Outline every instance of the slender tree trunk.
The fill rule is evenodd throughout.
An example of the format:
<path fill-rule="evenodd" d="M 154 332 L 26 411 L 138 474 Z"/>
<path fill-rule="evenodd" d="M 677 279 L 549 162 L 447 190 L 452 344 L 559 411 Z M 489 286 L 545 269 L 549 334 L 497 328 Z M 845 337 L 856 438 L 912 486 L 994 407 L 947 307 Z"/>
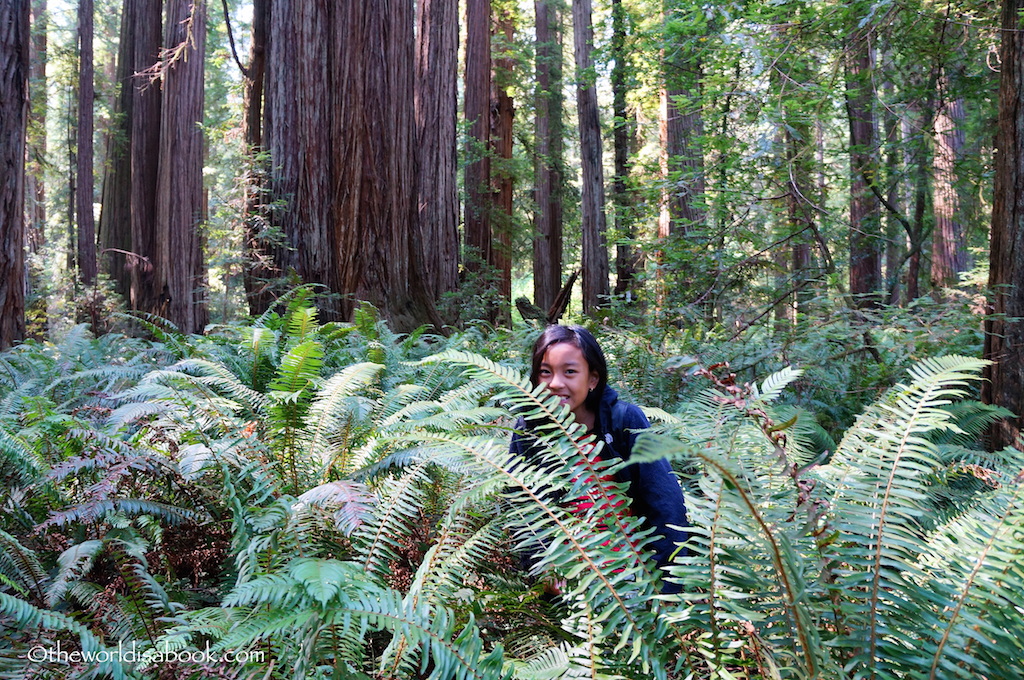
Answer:
<path fill-rule="evenodd" d="M 934 287 L 946 287 L 956 284 L 959 274 L 967 268 L 967 259 L 962 226 L 960 222 L 960 203 L 956 185 L 956 164 L 963 150 L 965 138 L 962 126 L 964 118 L 963 100 L 954 98 L 941 104 L 936 113 L 935 125 L 936 141 L 934 161 L 933 196 L 933 207 L 935 218 L 933 237 L 931 282 Z"/>
<path fill-rule="evenodd" d="M 685 235 L 705 219 L 702 201 L 705 188 L 703 155 L 698 139 L 703 133 L 703 122 L 699 101 L 699 86 L 703 65 L 697 50 L 690 42 L 696 40 L 696 36 L 687 36 L 685 41 L 675 41 L 667 34 L 662 52 L 663 66 L 663 82 L 660 94 L 659 132 L 661 141 L 660 163 L 664 182 L 659 220 L 659 238 L 669 238 L 678 226 L 679 232 Z M 671 21 L 676 4 L 674 0 L 666 0 L 663 4 L 663 21 L 667 27 Z"/>
<path fill-rule="evenodd" d="M 245 75 L 243 133 L 248 153 L 248 165 L 245 182 L 246 194 L 244 251 L 245 257 L 243 280 L 250 312 L 255 316 L 264 313 L 274 301 L 274 279 L 281 273 L 276 269 L 273 259 L 274 245 L 267 236 L 271 220 L 265 194 L 270 190 L 268 162 L 264 155 L 265 150 L 263 137 L 264 93 L 266 74 L 267 31 L 270 20 L 271 0 L 253 0 L 252 34 L 247 71 Z"/>
<path fill-rule="evenodd" d="M 200 0 L 169 0 L 167 4 L 165 44 L 172 52 L 163 65 L 163 88 L 156 214 L 156 247 L 154 251 L 155 285 L 165 303 L 160 311 L 184 333 L 202 332 L 207 320 L 200 229 L 205 212 L 202 174 L 204 147 L 201 125 L 203 119 L 206 18 L 205 3 Z"/>
<path fill-rule="evenodd" d="M 25 337 L 25 224 L 23 211 L 24 203 L 25 158 L 30 66 L 29 54 L 30 34 L 30 4 L 28 0 L 0 0 L 0 350 L 10 347 Z"/>
<path fill-rule="evenodd" d="M 877 180 L 876 141 L 874 107 L 875 98 L 871 78 L 873 66 L 871 42 L 871 23 L 852 31 L 847 48 L 846 73 L 846 102 L 850 132 L 851 187 L 850 192 L 850 291 L 857 305 L 863 307 L 876 306 L 879 300 L 877 294 L 881 287 L 881 251 L 879 202 L 867 182 Z"/>
<path fill-rule="evenodd" d="M 888 191 L 886 198 L 889 203 L 905 213 L 903 193 L 899 190 L 906 184 L 901 179 L 903 171 L 900 161 L 901 155 L 901 119 L 888 107 L 883 107 L 882 112 L 883 133 L 886 149 L 885 162 Z M 902 268 L 903 246 L 906 240 L 905 233 L 895 214 L 887 213 L 884 226 L 885 230 L 885 280 L 889 293 L 887 299 L 887 304 L 897 304 L 900 296 L 899 276 Z M 883 84 L 883 96 L 887 101 L 892 99 L 893 84 L 886 80 Z"/>
<path fill-rule="evenodd" d="M 513 213 L 513 174 L 512 170 L 514 103 L 508 91 L 515 76 L 515 60 L 511 53 L 514 34 L 514 19 L 510 14 L 503 13 L 494 17 L 494 35 L 500 38 L 491 42 L 500 45 L 501 52 L 493 61 L 491 110 L 491 154 L 495 161 L 492 165 L 492 180 L 494 184 L 494 210 L 492 218 L 492 237 L 491 258 L 489 262 L 498 278 L 498 295 L 502 303 L 495 320 L 506 325 L 511 324 L 511 288 Z"/>
<path fill-rule="evenodd" d="M 469 127 L 466 155 L 465 180 L 465 213 L 464 222 L 467 268 L 471 271 L 480 271 L 492 259 L 491 252 L 492 234 L 490 218 L 492 196 L 490 162 L 487 152 L 489 146 L 491 81 L 491 0 L 467 0 L 466 9 L 467 24 L 464 114 Z"/>
<path fill-rule="evenodd" d="M 537 83 L 535 111 L 535 197 L 536 206 L 533 248 L 534 300 L 537 306 L 545 310 L 551 307 L 561 287 L 562 253 L 562 115 L 563 108 L 562 85 L 562 60 L 560 16 L 552 0 L 535 0 L 536 26 L 536 73 Z"/>
<path fill-rule="evenodd" d="M 630 172 L 629 153 L 630 149 L 631 127 L 627 109 L 627 74 L 628 53 L 626 45 L 627 37 L 627 11 L 621 0 L 612 0 L 612 56 L 614 63 L 611 73 L 614 121 L 613 126 L 614 172 L 612 199 L 615 218 L 615 229 L 618 239 L 615 256 L 616 274 L 615 295 L 632 297 L 636 272 L 636 253 L 632 243 L 635 236 L 630 197 L 627 187 Z"/>
<path fill-rule="evenodd" d="M 459 238 L 458 229 L 459 203 L 457 187 L 457 111 L 458 47 L 459 33 L 458 0 L 420 0 L 417 6 L 416 79 L 415 99 L 418 164 L 418 238 L 424 284 L 430 296 L 437 300 L 442 294 L 457 289 L 459 272 Z"/>
<path fill-rule="evenodd" d="M 1004 0 L 1002 7 L 1001 63 L 995 180 L 990 252 L 990 308 L 985 323 L 984 357 L 993 363 L 985 368 L 981 396 L 986 403 L 1003 406 L 1017 415 L 993 424 L 989 431 L 989 445 L 994 451 L 1019 443 L 1024 405 L 1024 311 L 1024 219 L 1024 105 L 1024 37 L 1020 18 L 1024 5 L 1023 0 Z"/>
<path fill-rule="evenodd" d="M 130 131 L 131 177 L 131 253 L 127 264 L 131 274 L 130 302 L 133 309 L 159 314 L 166 309 L 166 299 L 162 290 L 155 283 L 157 178 L 159 165 L 161 119 L 161 88 L 151 75 L 158 62 L 162 36 L 162 0 L 129 0 L 133 42 L 131 89 L 132 93 Z"/>
<path fill-rule="evenodd" d="M 47 39 L 48 17 L 46 0 L 33 0 L 31 4 L 30 81 L 30 105 L 27 138 L 27 162 L 25 195 L 27 220 L 26 227 L 26 237 L 30 251 L 36 254 L 45 242 L 46 208 L 45 171 L 46 165 L 46 124 L 47 80 L 46 76 L 47 56 Z"/>
<path fill-rule="evenodd" d="M 133 0 L 124 0 L 123 4 L 115 81 L 118 87 L 113 109 L 113 122 L 108 131 L 106 141 L 107 148 L 101 195 L 101 210 L 98 233 L 100 251 L 99 264 L 102 271 L 106 272 L 113 282 L 115 291 L 127 301 L 131 288 L 131 273 L 128 254 L 132 251 L 131 210 L 132 181 L 131 172 L 131 134 L 133 114 L 132 109 L 135 83 L 133 78 L 134 52 Z"/>
<path fill-rule="evenodd" d="M 94 115 L 93 110 L 94 93 L 93 20 L 93 0 L 80 0 L 78 12 L 79 62 L 77 146 L 77 184 L 76 189 L 77 247 L 80 282 L 85 286 L 92 286 L 97 276 L 96 232 L 93 208 L 94 199 L 93 146 Z"/>
<path fill-rule="evenodd" d="M 592 315 L 607 302 L 609 294 L 609 267 L 606 237 L 605 201 L 602 156 L 602 143 L 597 93 L 592 52 L 593 48 L 592 10 L 590 0 L 573 0 L 574 49 L 577 73 L 577 105 L 580 133 L 580 150 L 582 169 L 582 183 L 581 187 L 583 308 L 584 314 Z"/>

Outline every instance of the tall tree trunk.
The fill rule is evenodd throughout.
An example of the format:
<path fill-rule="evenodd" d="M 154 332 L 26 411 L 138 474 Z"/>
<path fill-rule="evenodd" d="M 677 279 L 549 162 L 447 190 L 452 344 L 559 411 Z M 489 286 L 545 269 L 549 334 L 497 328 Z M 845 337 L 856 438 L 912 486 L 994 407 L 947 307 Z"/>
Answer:
<path fill-rule="evenodd" d="M 881 287 L 881 251 L 879 202 L 867 181 L 877 181 L 876 141 L 872 73 L 871 23 L 852 30 L 848 43 L 846 62 L 846 102 L 850 133 L 850 164 L 851 168 L 849 253 L 850 257 L 850 291 L 857 305 L 863 307 L 874 307 L 879 301 L 877 294 Z M 852 20 L 856 22 L 860 19 L 859 13 L 854 13 Z"/>
<path fill-rule="evenodd" d="M 320 4 L 291 0 L 273 0 L 267 32 L 263 140 L 270 157 L 271 176 L 268 200 L 273 207 L 270 216 L 273 226 L 280 230 L 282 241 L 274 245 L 274 263 L 285 277 L 298 277 L 302 282 L 323 284 L 329 291 L 337 291 L 337 242 L 330 241 L 331 179 L 333 175 L 332 119 L 329 113 L 332 82 L 329 64 L 334 56 L 329 38 L 331 30 L 327 9 Z M 324 299 L 320 307 L 328 319 L 340 318 L 342 311 L 340 301 Z"/>
<path fill-rule="evenodd" d="M 614 293 L 618 296 L 632 297 L 636 272 L 636 253 L 632 244 L 635 234 L 630 197 L 627 187 L 630 170 L 629 158 L 631 129 L 627 108 L 627 74 L 628 52 L 626 44 L 627 38 L 627 11 L 621 0 L 612 0 L 612 43 L 611 50 L 614 63 L 611 73 L 611 82 L 613 97 L 613 126 L 614 172 L 612 199 L 615 218 L 615 229 L 618 239 L 615 256 L 616 278 Z"/>
<path fill-rule="evenodd" d="M 159 166 L 161 118 L 161 89 L 151 74 L 158 63 L 162 38 L 162 0 L 128 0 L 132 37 L 132 71 L 131 88 L 132 93 L 130 131 L 131 205 L 131 253 L 127 264 L 131 274 L 130 304 L 133 309 L 159 314 L 167 307 L 163 292 L 155 283 L 157 178 Z"/>
<path fill-rule="evenodd" d="M 100 249 L 99 266 L 113 281 L 115 291 L 127 301 L 131 288 L 130 254 L 132 250 L 131 213 L 132 180 L 131 173 L 131 137 L 135 81 L 133 77 L 134 68 L 134 35 L 133 14 L 135 10 L 133 0 L 123 0 L 115 81 L 118 87 L 113 109 L 113 122 L 108 131 L 106 140 L 107 150 L 101 193 L 101 211 L 97 236 Z"/>
<path fill-rule="evenodd" d="M 659 238 L 670 238 L 678 225 L 680 234 L 685 234 L 705 219 L 702 201 L 705 188 L 703 155 L 698 139 L 703 133 L 703 120 L 700 107 L 699 85 L 703 67 L 697 48 L 691 43 L 696 41 L 696 36 L 687 36 L 682 40 L 673 39 L 666 31 L 665 44 L 662 50 L 663 68 L 663 80 L 660 96 L 659 130 L 661 145 L 660 161 L 663 178 L 663 189 L 659 222 Z M 663 5 L 663 22 L 666 27 L 671 23 L 677 2 L 673 0 L 664 0 Z"/>
<path fill-rule="evenodd" d="M 481 271 L 492 258 L 491 251 L 492 234 L 490 218 L 492 196 L 490 162 L 488 154 L 490 130 L 491 64 L 491 0 L 467 0 L 466 9 L 467 24 L 464 114 L 469 127 L 466 154 L 465 180 L 465 213 L 464 222 L 467 268 L 471 271 Z"/>
<path fill-rule="evenodd" d="M 273 245 L 267 235 L 271 220 L 265 194 L 269 189 L 269 174 L 263 139 L 264 91 L 266 75 L 266 54 L 268 25 L 270 21 L 271 0 L 253 0 L 252 33 L 247 71 L 244 75 L 244 103 L 243 134 L 248 155 L 245 184 L 246 192 L 244 251 L 245 255 L 243 281 L 250 312 L 254 316 L 264 313 L 272 304 L 275 292 L 273 284 L 277 272 L 273 259 Z"/>
<path fill-rule="evenodd" d="M 78 12 L 79 63 L 77 145 L 77 181 L 75 198 L 77 223 L 77 257 L 80 281 L 85 286 L 92 286 L 97 276 L 97 267 L 94 211 L 93 140 L 94 119 L 93 106 L 94 99 L 93 14 L 93 0 L 80 0 Z"/>
<path fill-rule="evenodd" d="M 1024 235 L 1024 65 L 1024 35 L 1020 19 L 1024 6 L 1024 0 L 1003 0 L 1000 58 L 1001 66 L 994 195 L 992 215 L 989 288 L 991 292 L 989 313 L 985 321 L 984 357 L 993 363 L 985 368 L 981 396 L 986 403 L 1003 406 L 1017 415 L 993 424 L 989 431 L 989 445 L 994 451 L 1019 443 L 1024 405 L 1024 323 Z"/>
<path fill-rule="evenodd" d="M 417 6 L 416 80 L 415 101 L 418 165 L 418 241 L 423 274 L 423 283 L 431 298 L 438 299 L 443 293 L 457 290 L 459 271 L 459 203 L 457 187 L 457 115 L 458 45 L 459 35 L 458 0 L 420 0 Z"/>
<path fill-rule="evenodd" d="M 583 306 L 584 314 L 594 314 L 599 307 L 607 304 L 609 293 L 609 267 L 606 237 L 605 201 L 602 158 L 602 143 L 598 102 L 593 59 L 592 9 L 590 0 L 573 0 L 574 45 L 577 86 L 577 105 L 580 133 L 580 150 L 582 169 L 581 200 L 582 206 L 582 252 Z"/>
<path fill-rule="evenodd" d="M 416 239 L 417 202 L 415 109 L 410 94 L 414 89 L 414 21 L 412 0 L 367 0 L 362 3 L 345 3 L 335 8 L 331 23 L 335 28 L 332 52 L 335 58 L 331 71 L 332 146 L 335 150 L 330 167 L 335 169 L 331 192 L 336 198 L 332 214 L 332 242 L 336 244 L 338 280 L 333 289 L 376 304 L 399 330 L 408 331 L 425 322 L 438 322 L 432 298 L 425 289 Z M 341 309 L 346 317 L 351 316 L 354 304 L 347 299 Z"/>
<path fill-rule="evenodd" d="M 901 144 L 901 118 L 889 107 L 883 107 L 881 114 L 882 118 L 883 134 L 886 151 L 885 157 L 886 179 L 888 190 L 886 197 L 888 203 L 905 213 L 902 187 L 907 183 L 902 181 L 903 171 L 900 160 L 907 150 Z M 906 237 L 903 227 L 894 214 L 888 212 L 884 223 L 885 237 L 884 259 L 885 263 L 885 279 L 888 291 L 887 304 L 898 304 L 900 292 L 899 280 Z M 885 100 L 892 101 L 894 85 L 887 79 L 882 85 L 882 95 Z"/>
<path fill-rule="evenodd" d="M 165 305 L 159 311 L 185 333 L 202 332 L 207 320 L 200 229 L 200 223 L 205 214 L 202 170 L 204 153 L 201 126 L 203 119 L 206 18 L 205 3 L 201 0 L 168 0 L 164 43 L 171 52 L 163 65 L 163 90 L 155 229 L 154 272 L 155 287 L 161 293 Z"/>
<path fill-rule="evenodd" d="M 24 190 L 26 135 L 30 65 L 29 54 L 30 32 L 30 0 L 0 0 L 0 349 L 8 348 L 25 337 L 25 269 Z"/>
<path fill-rule="evenodd" d="M 545 310 L 551 307 L 561 287 L 562 253 L 562 133 L 563 129 L 562 62 L 560 15 L 553 0 L 535 0 L 536 34 L 535 161 L 535 231 L 533 246 L 534 301 L 537 306 Z"/>
<path fill-rule="evenodd" d="M 512 169 L 514 104 L 508 91 L 513 83 L 515 61 L 512 53 L 514 30 L 514 17 L 509 14 L 507 9 L 494 17 L 494 35 L 500 37 L 491 43 L 501 46 L 497 58 L 493 58 L 490 144 L 491 154 L 495 161 L 492 165 L 492 179 L 494 186 L 494 208 L 492 219 L 492 242 L 490 263 L 498 279 L 498 294 L 502 307 L 497 310 L 496 321 L 508 325 L 511 321 L 511 288 L 513 213 L 513 173 Z"/>
<path fill-rule="evenodd" d="M 935 218 L 933 237 L 931 282 L 934 287 L 946 287 L 957 283 L 959 273 L 967 269 L 967 257 L 960 217 L 960 203 L 956 185 L 956 164 L 962 152 L 965 140 L 963 127 L 964 116 L 963 99 L 954 98 L 940 104 L 935 119 L 935 144 L 933 190 L 933 207 Z"/>
<path fill-rule="evenodd" d="M 46 208 L 45 172 L 46 160 L 47 77 L 46 79 L 48 17 L 46 0 L 33 0 L 31 4 L 30 79 L 30 103 L 27 139 L 27 160 L 25 194 L 27 222 L 26 227 L 26 237 L 30 251 L 36 254 L 45 242 Z"/>

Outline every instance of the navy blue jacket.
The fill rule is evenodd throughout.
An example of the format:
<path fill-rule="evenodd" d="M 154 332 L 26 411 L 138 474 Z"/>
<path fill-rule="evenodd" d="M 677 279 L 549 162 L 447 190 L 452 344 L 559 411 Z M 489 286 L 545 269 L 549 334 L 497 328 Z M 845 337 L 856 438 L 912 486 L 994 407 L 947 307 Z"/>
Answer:
<path fill-rule="evenodd" d="M 679 544 L 687 540 L 686 532 L 675 527 L 688 527 L 684 500 L 680 486 L 667 460 L 661 459 L 654 462 L 628 465 L 615 474 L 615 481 L 628 484 L 628 494 L 631 500 L 631 513 L 644 519 L 644 528 L 654 527 L 655 539 L 647 546 L 653 550 L 659 568 L 669 563 Z M 595 435 L 606 444 L 601 453 L 602 459 L 610 460 L 613 455 L 625 460 L 630 458 L 638 431 L 649 427 L 650 423 L 639 407 L 619 400 L 615 389 L 605 387 L 595 424 Z M 529 435 L 520 435 L 528 427 L 521 417 L 516 424 L 509 451 L 530 458 L 533 453 Z M 670 585 L 665 588 L 665 592 L 676 592 Z"/>

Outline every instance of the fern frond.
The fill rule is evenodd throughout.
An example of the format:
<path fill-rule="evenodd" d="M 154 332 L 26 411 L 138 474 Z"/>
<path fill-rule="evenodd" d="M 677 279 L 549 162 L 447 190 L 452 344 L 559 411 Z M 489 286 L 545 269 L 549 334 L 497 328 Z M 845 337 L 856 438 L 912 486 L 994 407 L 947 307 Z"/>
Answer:
<path fill-rule="evenodd" d="M 26 591 L 31 592 L 34 598 L 41 604 L 46 601 L 45 590 L 48 579 L 47 575 L 34 551 L 24 546 L 12 535 L 0 529 L 0 571 L 13 581 L 20 584 Z"/>
<path fill-rule="evenodd" d="M 73 545 L 62 552 L 57 561 L 58 569 L 48 586 L 46 593 L 46 603 L 52 609 L 64 596 L 72 582 L 83 578 L 91 569 L 96 556 L 102 551 L 104 544 L 102 540 L 92 539 Z"/>

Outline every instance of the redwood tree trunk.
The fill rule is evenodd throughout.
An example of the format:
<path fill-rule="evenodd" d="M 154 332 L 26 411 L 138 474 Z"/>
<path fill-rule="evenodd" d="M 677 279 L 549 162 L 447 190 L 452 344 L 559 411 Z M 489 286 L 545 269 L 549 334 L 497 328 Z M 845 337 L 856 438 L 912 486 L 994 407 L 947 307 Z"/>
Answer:
<path fill-rule="evenodd" d="M 933 239 L 931 281 L 933 286 L 942 287 L 954 285 L 958 280 L 958 274 L 968 267 L 962 226 L 959 220 L 960 202 L 955 183 L 956 163 L 962 152 L 965 140 L 963 128 L 964 112 L 962 99 L 953 99 L 942 104 L 936 113 L 935 125 L 936 143 L 934 162 L 933 205 L 935 220 Z"/>
<path fill-rule="evenodd" d="M 459 274 L 459 203 L 457 185 L 457 124 L 458 37 L 459 33 L 458 0 L 420 0 L 417 6 L 417 24 L 415 100 L 418 164 L 418 233 L 424 285 L 432 298 L 437 299 L 443 293 L 457 290 Z"/>
<path fill-rule="evenodd" d="M 161 117 L 161 87 L 145 73 L 151 71 L 158 62 L 161 43 L 162 11 L 161 0 L 129 0 L 131 28 L 133 38 L 132 71 L 135 75 L 131 79 L 130 165 L 131 169 L 131 250 L 133 254 L 128 260 L 131 277 L 130 303 L 133 309 L 157 313 L 166 307 L 163 292 L 155 283 L 157 177 L 159 165 Z"/>
<path fill-rule="evenodd" d="M 591 0 L 573 0 L 574 49 L 577 73 L 577 105 L 580 133 L 580 150 L 582 169 L 582 183 L 581 187 L 583 310 L 585 314 L 593 314 L 601 306 L 607 304 L 609 293 L 609 267 L 606 237 L 605 201 L 602 158 L 602 144 L 596 84 L 594 80 L 592 12 Z"/>
<path fill-rule="evenodd" d="M 492 259 L 490 213 L 492 197 L 490 163 L 486 150 L 489 146 L 490 126 L 491 68 L 491 0 L 467 0 L 466 10 L 467 24 L 464 114 L 469 127 L 466 155 L 465 184 L 465 212 L 464 223 L 467 266 L 471 271 L 478 271 Z"/>
<path fill-rule="evenodd" d="M 131 201 L 132 189 L 131 166 L 131 135 L 135 81 L 133 77 L 134 51 L 133 0 L 123 0 L 116 80 L 119 86 L 118 95 L 114 103 L 114 117 L 107 135 L 107 158 L 101 190 L 101 210 L 98 233 L 100 252 L 99 262 L 101 270 L 107 273 L 114 283 L 115 291 L 128 300 L 131 288 L 131 275 L 127 253 L 132 252 L 131 225 Z"/>
<path fill-rule="evenodd" d="M 514 19 L 509 13 L 494 17 L 494 34 L 498 36 L 503 52 L 493 60 L 491 118 L 491 154 L 496 160 L 496 166 L 492 164 L 492 178 L 494 186 L 494 212 L 492 222 L 492 242 L 490 263 L 498 279 L 498 294 L 502 306 L 497 312 L 495 320 L 505 324 L 510 324 L 513 212 L 513 174 L 512 170 L 514 103 L 507 91 L 514 77 L 515 60 L 511 53 L 514 30 Z"/>
<path fill-rule="evenodd" d="M 163 101 L 160 132 L 154 262 L 155 286 L 160 293 L 163 303 L 159 311 L 185 333 L 201 332 L 207 322 L 200 230 L 200 224 L 205 214 L 203 184 L 203 137 L 200 125 L 203 120 L 205 43 L 206 25 L 205 4 L 200 0 L 170 0 L 167 4 L 165 46 L 176 51 L 163 66 Z"/>
<path fill-rule="evenodd" d="M 250 311 L 254 316 L 263 314 L 274 301 L 274 279 L 279 274 L 273 263 L 273 246 L 267 236 L 270 220 L 264 192 L 269 189 L 268 163 L 264 157 L 263 127 L 267 34 L 271 8 L 271 0 L 253 0 L 252 34 L 247 71 L 245 75 L 243 133 L 248 154 L 248 165 L 245 183 L 246 191 L 245 230 L 244 242 L 245 258 L 243 280 Z"/>
<path fill-rule="evenodd" d="M 562 133 L 563 129 L 562 58 L 560 16 L 555 3 L 548 0 L 535 0 L 536 28 L 536 43 L 535 156 L 534 166 L 536 211 L 534 220 L 533 261 L 534 303 L 543 310 L 549 310 L 561 287 L 562 257 Z"/>
<path fill-rule="evenodd" d="M 876 182 L 878 164 L 876 160 L 874 93 L 871 76 L 872 72 L 871 32 L 869 24 L 853 31 L 849 43 L 846 67 L 846 102 L 850 133 L 850 163 L 851 167 L 849 252 L 850 256 L 850 291 L 857 305 L 863 307 L 876 306 L 879 301 L 877 294 L 881 287 L 881 250 L 879 202 L 867 182 L 868 176 Z"/>
<path fill-rule="evenodd" d="M 367 0 L 361 3 L 342 3 L 332 8 L 333 30 L 330 110 L 333 155 L 329 167 L 334 169 L 331 194 L 336 197 L 331 216 L 331 242 L 337 260 L 332 290 L 352 295 L 357 300 L 367 300 L 380 308 L 398 330 L 407 331 L 427 321 L 438 323 L 432 300 L 424 287 L 416 253 L 421 244 L 415 242 L 417 207 L 415 112 L 410 93 L 414 92 L 414 21 L 412 0 Z M 350 317 L 355 301 L 343 300 L 342 315 Z"/>
<path fill-rule="evenodd" d="M 615 219 L 615 230 L 619 241 L 616 245 L 615 259 L 616 277 L 614 292 L 616 296 L 626 296 L 632 293 L 636 271 L 636 254 L 632 244 L 634 232 L 631 201 L 627 186 L 630 169 L 629 157 L 631 130 L 627 108 L 627 71 L 628 53 L 627 46 L 626 9 L 621 0 L 612 0 L 612 56 L 614 63 L 611 73 L 611 82 L 613 97 L 613 117 L 614 177 L 612 185 L 612 201 Z"/>
<path fill-rule="evenodd" d="M 994 363 L 985 368 L 982 397 L 986 403 L 1003 406 L 1018 415 L 992 424 L 989 433 L 989 445 L 994 451 L 1019 442 L 1024 405 L 1024 333 L 1024 285 L 1024 209 L 1024 101 L 1024 35 L 1019 16 L 1024 7 L 1024 0 L 1004 0 L 1002 14 L 1001 68 L 990 255 L 990 312 L 986 319 L 984 357 Z"/>
<path fill-rule="evenodd" d="M 77 229 L 77 256 L 80 281 L 85 286 L 91 286 L 97 277 L 97 267 L 94 211 L 93 140 L 94 118 L 93 110 L 94 92 L 93 19 L 93 0 L 80 0 L 78 12 L 79 63 L 78 98 L 76 207 Z"/>
<path fill-rule="evenodd" d="M 25 288 L 24 225 L 23 209 L 24 205 L 25 154 L 28 101 L 30 22 L 29 0 L 0 0 L 0 349 L 4 349 L 23 339 L 25 334 L 24 295 Z"/>
<path fill-rule="evenodd" d="M 47 54 L 47 0 L 34 0 L 31 4 L 30 81 L 30 105 L 27 138 L 27 161 L 25 198 L 28 221 L 26 225 L 26 238 L 31 252 L 36 253 L 45 242 L 46 198 L 44 171 L 46 164 L 46 104 L 47 80 L 46 76 Z"/>

